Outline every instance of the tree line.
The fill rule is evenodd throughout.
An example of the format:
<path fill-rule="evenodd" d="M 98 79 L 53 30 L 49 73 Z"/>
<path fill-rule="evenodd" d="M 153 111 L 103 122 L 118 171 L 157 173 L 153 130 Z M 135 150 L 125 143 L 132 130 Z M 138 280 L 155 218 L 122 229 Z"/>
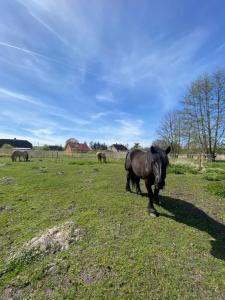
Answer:
<path fill-rule="evenodd" d="M 191 83 L 187 90 L 184 98 L 181 102 L 181 108 L 167 113 L 162 120 L 158 132 L 159 139 L 153 143 L 163 147 L 167 144 L 170 143 L 172 147 L 172 152 L 174 155 L 179 154 L 181 150 L 186 150 L 187 153 L 199 152 L 199 151 L 203 152 L 206 156 L 212 160 L 214 160 L 217 152 L 221 151 L 225 151 L 225 70 L 218 70 L 209 74 L 204 74 Z"/>

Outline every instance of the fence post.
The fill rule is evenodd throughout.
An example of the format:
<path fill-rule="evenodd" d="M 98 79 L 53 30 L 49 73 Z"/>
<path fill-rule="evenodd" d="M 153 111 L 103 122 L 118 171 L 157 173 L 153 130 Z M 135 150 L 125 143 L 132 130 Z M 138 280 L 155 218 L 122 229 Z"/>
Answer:
<path fill-rule="evenodd" d="M 198 167 L 199 171 L 202 170 L 202 156 L 200 152 L 199 157 L 199 169 Z"/>

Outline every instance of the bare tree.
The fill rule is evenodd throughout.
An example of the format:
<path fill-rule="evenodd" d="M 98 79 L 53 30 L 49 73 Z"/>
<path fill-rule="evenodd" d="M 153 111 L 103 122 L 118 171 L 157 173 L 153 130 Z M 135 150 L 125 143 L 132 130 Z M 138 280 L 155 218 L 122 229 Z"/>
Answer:
<path fill-rule="evenodd" d="M 179 111 L 172 111 L 166 114 L 158 131 L 160 139 L 172 145 L 172 154 L 178 154 L 181 146 L 184 146 L 189 152 L 194 150 L 197 151 L 202 150 L 211 160 L 215 160 L 218 145 L 220 145 L 225 138 L 225 70 L 218 70 L 212 74 L 206 74 L 200 77 L 191 84 L 182 103 L 184 107 Z"/>
<path fill-rule="evenodd" d="M 78 140 L 74 138 L 70 138 L 66 140 L 65 145 L 65 149 L 67 145 L 69 143 L 78 143 Z"/>
<path fill-rule="evenodd" d="M 188 90 L 184 101 L 183 114 L 187 130 L 188 128 L 189 142 L 194 141 L 201 146 L 202 151 L 206 154 L 213 160 L 215 159 L 215 155 L 218 144 L 224 135 L 225 127 L 224 123 L 225 121 L 225 72 L 220 70 L 211 75 L 207 74 L 201 77 L 192 83 Z"/>
<path fill-rule="evenodd" d="M 160 138 L 160 140 L 165 142 L 165 144 L 170 144 L 172 149 L 171 151 L 173 155 L 175 155 L 179 154 L 181 147 L 181 134 L 182 130 L 181 123 L 181 116 L 179 111 L 175 110 L 174 111 L 168 112 L 164 117 L 161 123 L 161 125 L 158 131 L 158 134 Z"/>

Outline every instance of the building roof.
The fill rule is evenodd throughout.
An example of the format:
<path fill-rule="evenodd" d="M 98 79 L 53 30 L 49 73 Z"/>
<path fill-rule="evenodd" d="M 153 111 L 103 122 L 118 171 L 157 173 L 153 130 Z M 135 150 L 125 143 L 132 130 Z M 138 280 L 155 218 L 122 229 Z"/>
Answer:
<path fill-rule="evenodd" d="M 32 148 L 32 144 L 29 141 L 25 140 L 19 140 L 15 138 L 16 139 L 0 139 L 0 149 L 4 144 L 8 144 L 15 148 Z"/>
<path fill-rule="evenodd" d="M 52 145 L 48 145 L 49 150 L 54 151 L 62 151 L 63 150 L 62 146 Z"/>
<path fill-rule="evenodd" d="M 114 144 L 110 147 L 114 147 L 117 151 L 128 151 L 127 147 L 123 146 L 125 145 L 119 144 Z"/>
<path fill-rule="evenodd" d="M 90 151 L 90 149 L 86 143 L 80 144 L 82 143 L 74 143 L 70 142 L 67 144 L 67 148 L 69 145 L 71 149 L 73 150 L 82 151 L 80 152 Z"/>

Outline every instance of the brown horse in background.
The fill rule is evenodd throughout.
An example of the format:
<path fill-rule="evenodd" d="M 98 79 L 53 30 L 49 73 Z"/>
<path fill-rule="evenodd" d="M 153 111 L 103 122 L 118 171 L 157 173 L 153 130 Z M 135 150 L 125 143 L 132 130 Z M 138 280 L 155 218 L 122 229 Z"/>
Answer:
<path fill-rule="evenodd" d="M 105 153 L 101 152 L 97 152 L 96 155 L 99 162 L 103 162 L 106 163 L 106 157 Z"/>
<path fill-rule="evenodd" d="M 27 151 L 24 151 L 17 150 L 13 151 L 13 152 L 11 156 L 12 161 L 15 162 L 17 159 L 18 156 L 19 160 L 20 162 L 21 160 L 21 156 L 23 159 L 23 160 L 27 162 L 29 158 L 29 155 Z"/>
<path fill-rule="evenodd" d="M 151 146 L 147 152 L 137 149 L 132 150 L 128 152 L 125 161 L 125 169 L 127 173 L 126 191 L 131 192 L 130 185 L 130 181 L 136 189 L 137 194 L 142 194 L 140 187 L 140 179 L 144 179 L 146 188 L 148 192 L 149 203 L 147 208 L 151 216 L 158 216 L 157 212 L 154 207 L 153 202 L 153 198 L 159 206 L 159 197 L 158 199 L 159 190 L 163 188 L 165 184 L 166 172 L 166 168 L 168 165 L 169 161 L 167 156 L 171 149 L 169 146 L 165 151 L 157 146 Z M 152 191 L 152 185 L 155 185 L 154 195 Z"/>

